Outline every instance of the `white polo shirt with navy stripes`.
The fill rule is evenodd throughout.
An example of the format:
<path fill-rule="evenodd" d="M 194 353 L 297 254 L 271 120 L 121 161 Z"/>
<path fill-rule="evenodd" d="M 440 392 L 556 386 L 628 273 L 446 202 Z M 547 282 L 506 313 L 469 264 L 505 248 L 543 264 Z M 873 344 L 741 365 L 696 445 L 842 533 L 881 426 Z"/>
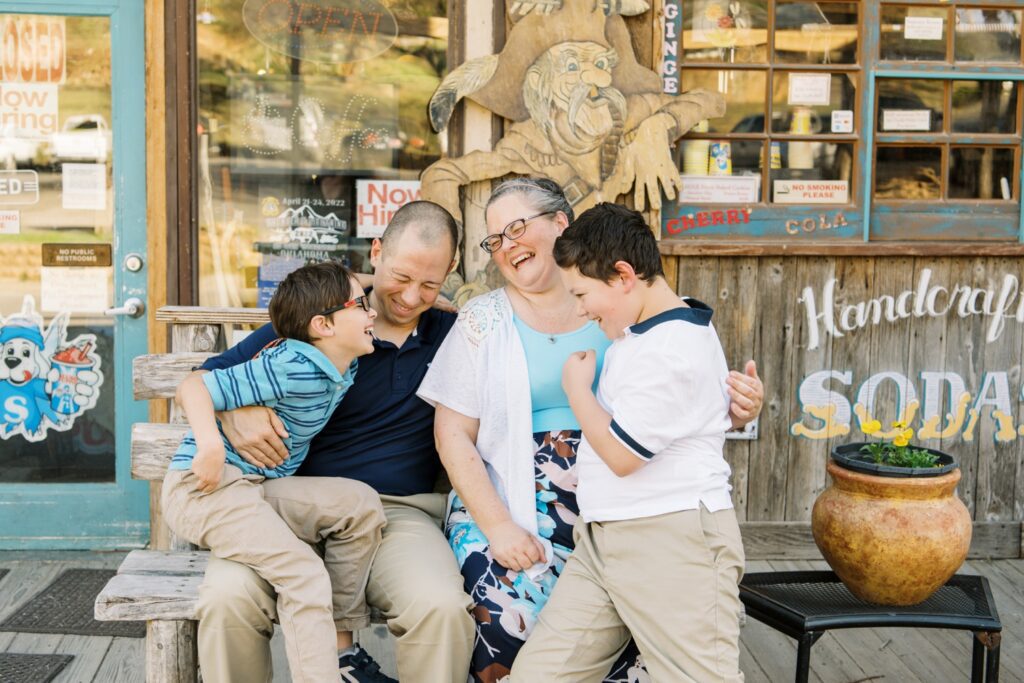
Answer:
<path fill-rule="evenodd" d="M 245 406 L 259 405 L 273 408 L 284 424 L 289 435 L 284 441 L 289 453 L 289 458 L 275 469 L 266 469 L 251 465 L 238 454 L 221 432 L 226 451 L 226 460 L 248 474 L 255 474 L 270 478 L 278 478 L 294 474 L 308 453 L 310 442 L 322 429 L 353 382 L 357 365 L 355 360 L 342 374 L 320 350 L 313 345 L 292 339 L 284 339 L 280 343 L 266 348 L 254 359 L 229 368 L 213 370 L 201 377 L 210 394 L 216 411 L 230 410 Z M 170 465 L 170 469 L 180 470 L 189 469 L 197 448 L 191 429 L 183 439 Z"/>
<path fill-rule="evenodd" d="M 598 402 L 613 418 L 609 429 L 617 440 L 646 465 L 630 475 L 619 477 L 601 460 L 584 436 L 577 454 L 578 487 L 577 498 L 581 514 L 586 523 L 641 518 L 697 508 L 702 503 L 712 512 L 732 507 L 729 479 L 730 469 L 723 457 L 725 434 L 731 426 L 726 379 L 729 372 L 722 347 L 711 321 L 712 309 L 693 299 L 684 299 L 689 306 L 672 309 L 626 329 L 624 336 L 614 341 L 607 351 L 597 393 Z"/>

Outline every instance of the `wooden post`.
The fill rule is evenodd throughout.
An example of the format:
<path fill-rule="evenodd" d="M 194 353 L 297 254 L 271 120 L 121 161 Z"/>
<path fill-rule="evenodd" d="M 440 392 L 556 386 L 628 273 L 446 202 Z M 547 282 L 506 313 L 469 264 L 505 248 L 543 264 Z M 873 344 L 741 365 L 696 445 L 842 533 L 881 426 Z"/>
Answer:
<path fill-rule="evenodd" d="M 146 683 L 198 683 L 197 632 L 197 621 L 148 621 L 146 640 Z"/>

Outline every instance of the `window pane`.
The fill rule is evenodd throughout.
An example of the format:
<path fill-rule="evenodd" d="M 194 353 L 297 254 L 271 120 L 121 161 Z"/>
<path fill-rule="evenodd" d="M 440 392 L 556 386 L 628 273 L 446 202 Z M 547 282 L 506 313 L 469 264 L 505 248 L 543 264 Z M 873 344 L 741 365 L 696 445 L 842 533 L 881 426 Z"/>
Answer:
<path fill-rule="evenodd" d="M 1022 11 L 1005 9 L 957 9 L 954 48 L 956 61 L 988 61 L 1021 63 L 1021 33 Z"/>
<path fill-rule="evenodd" d="M 335 13 L 335 19 L 314 30 L 289 30 L 288 4 L 272 0 L 202 0 L 197 18 L 199 145 L 199 221 L 200 304 L 204 305 L 263 306 L 285 274 L 309 261 L 337 258 L 358 270 L 368 271 L 369 239 L 356 236 L 358 180 L 416 181 L 421 171 L 440 156 L 443 141 L 428 127 L 427 104 L 446 69 L 447 25 L 445 0 L 404 0 L 387 3 L 388 11 L 368 22 L 358 13 Z M 415 193 L 414 186 L 389 186 L 388 191 Z"/>
<path fill-rule="evenodd" d="M 942 131 L 944 94 L 944 82 L 937 79 L 877 79 L 876 84 L 878 99 L 876 117 L 878 130 L 884 132 L 937 132 Z"/>
<path fill-rule="evenodd" d="M 760 175 L 761 154 L 762 142 L 749 140 L 731 140 L 687 139 L 682 141 L 679 147 L 679 167 L 683 176 L 717 176 Z"/>
<path fill-rule="evenodd" d="M 937 199 L 941 197 L 941 148 L 880 146 L 877 150 L 875 176 L 875 199 Z"/>
<path fill-rule="evenodd" d="M 829 143 L 809 141 L 777 141 L 770 144 L 778 147 L 780 154 L 773 159 L 773 165 L 778 164 L 780 168 L 772 168 L 770 173 L 772 197 L 772 202 L 790 204 L 847 203 L 851 196 L 851 181 L 854 162 L 854 145 L 850 143 Z M 795 184 L 787 181 L 802 181 Z M 813 181 L 834 181 L 818 183 Z"/>
<path fill-rule="evenodd" d="M 853 64 L 857 62 L 858 30 L 858 3 L 823 3 L 785 0 L 777 3 L 774 39 L 775 57 L 778 62 L 809 64 Z"/>
<path fill-rule="evenodd" d="M 1001 199 L 1009 201 L 1013 199 L 1015 185 L 1013 171 L 1014 148 L 975 147 L 952 147 L 950 161 L 949 197 L 967 199 Z"/>
<path fill-rule="evenodd" d="M 883 5 L 881 11 L 880 55 L 882 60 L 933 61 L 942 61 L 946 59 L 946 24 L 949 12 L 944 8 L 912 7 Z"/>
<path fill-rule="evenodd" d="M 764 131 L 766 73 L 762 71 L 686 69 L 681 71 L 681 82 L 683 91 L 699 88 L 720 92 L 725 96 L 727 106 L 724 116 L 709 121 L 709 132 L 760 132 Z"/>
<path fill-rule="evenodd" d="M 845 111 L 854 112 L 856 103 L 856 87 L 853 75 L 848 73 L 796 72 L 775 72 L 774 77 L 772 131 L 799 134 L 832 133 L 832 111 Z"/>
<path fill-rule="evenodd" d="M 1017 107 L 1018 87 L 1013 81 L 953 81 L 952 108 L 952 132 L 983 133 L 997 133 L 1012 134 L 1017 132 Z"/>
<path fill-rule="evenodd" d="M 767 2 L 763 0 L 750 0 L 743 2 L 731 2 L 727 0 L 697 0 L 685 3 L 683 11 L 683 58 L 685 62 L 767 63 Z"/>

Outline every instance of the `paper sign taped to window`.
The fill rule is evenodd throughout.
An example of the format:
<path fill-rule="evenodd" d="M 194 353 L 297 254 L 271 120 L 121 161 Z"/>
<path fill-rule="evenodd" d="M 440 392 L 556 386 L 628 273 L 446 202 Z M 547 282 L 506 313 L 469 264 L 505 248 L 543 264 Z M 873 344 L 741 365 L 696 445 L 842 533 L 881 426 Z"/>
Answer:
<path fill-rule="evenodd" d="M 944 36 L 943 25 L 944 21 L 942 17 L 907 16 L 904 21 L 904 39 L 909 40 L 942 40 Z"/>
<path fill-rule="evenodd" d="M 793 105 L 826 105 L 830 104 L 831 86 L 831 74 L 807 73 L 789 73 L 788 104 Z"/>
<path fill-rule="evenodd" d="M 882 114 L 882 131 L 931 131 L 930 110 L 883 109 Z"/>
<path fill-rule="evenodd" d="M 107 172 L 105 164 L 95 164 L 63 163 L 62 168 L 62 208 L 68 210 L 81 209 L 102 211 L 106 210 L 107 189 L 106 184 Z"/>
<path fill-rule="evenodd" d="M 80 267 L 41 267 L 40 272 L 41 306 L 43 311 L 69 311 L 75 313 L 98 313 L 110 308 L 110 284 L 111 268 Z"/>
<path fill-rule="evenodd" d="M 773 184 L 773 201 L 778 204 L 843 204 L 848 202 L 848 191 L 849 183 L 845 180 L 775 180 Z"/>
<path fill-rule="evenodd" d="M 0 234 L 20 234 L 20 210 L 0 210 Z"/>
<path fill-rule="evenodd" d="M 681 179 L 682 187 L 677 202 L 681 204 L 738 204 L 755 203 L 760 201 L 759 194 L 760 176 L 714 177 L 685 176 Z"/>

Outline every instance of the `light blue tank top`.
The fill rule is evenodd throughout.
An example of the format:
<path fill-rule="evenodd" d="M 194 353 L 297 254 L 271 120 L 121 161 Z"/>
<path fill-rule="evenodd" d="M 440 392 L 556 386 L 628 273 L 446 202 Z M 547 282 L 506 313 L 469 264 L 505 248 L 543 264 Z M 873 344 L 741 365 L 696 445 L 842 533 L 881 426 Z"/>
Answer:
<path fill-rule="evenodd" d="M 597 366 L 593 388 L 595 392 L 601 371 L 605 352 L 611 343 L 593 320 L 578 329 L 567 333 L 552 335 L 541 333 L 527 326 L 518 316 L 514 316 L 514 322 L 524 347 L 528 368 L 532 409 L 532 432 L 571 430 L 579 430 L 580 426 L 570 407 L 561 382 L 563 365 L 573 352 L 595 349 L 597 356 Z"/>

